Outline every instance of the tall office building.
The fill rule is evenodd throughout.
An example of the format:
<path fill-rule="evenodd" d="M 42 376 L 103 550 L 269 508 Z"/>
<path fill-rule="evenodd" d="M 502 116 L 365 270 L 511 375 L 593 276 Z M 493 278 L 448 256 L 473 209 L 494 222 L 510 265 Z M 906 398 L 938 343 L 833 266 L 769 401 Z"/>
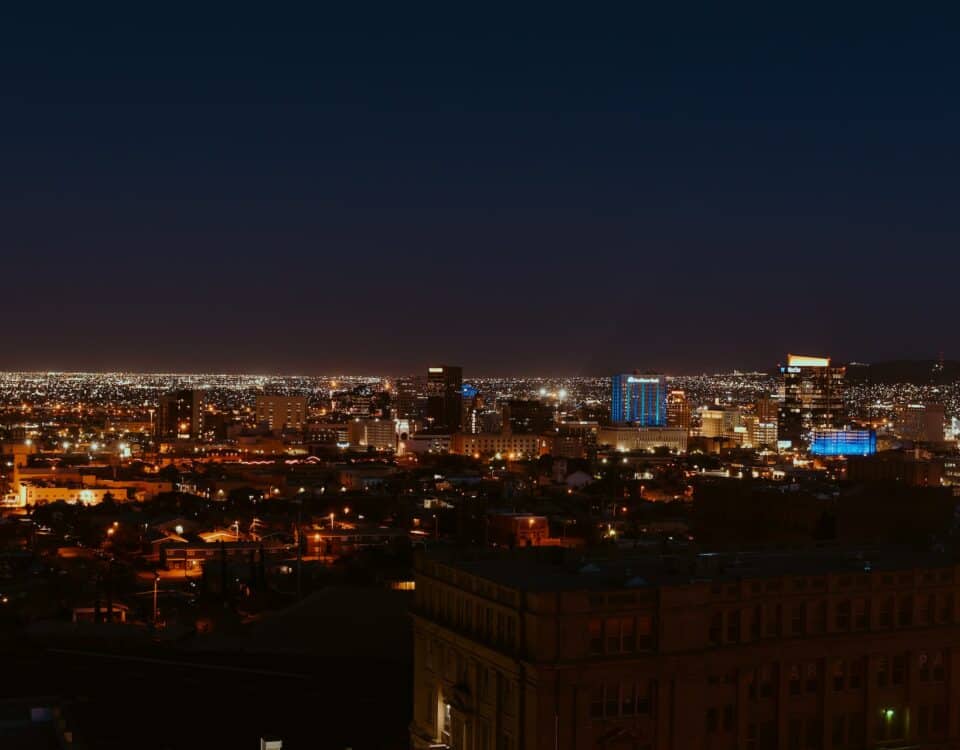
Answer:
<path fill-rule="evenodd" d="M 198 438 L 204 430 L 205 393 L 201 390 L 194 390 L 184 389 L 165 394 L 160 397 L 157 424 L 157 437 L 162 440 Z"/>
<path fill-rule="evenodd" d="M 943 404 L 926 403 L 928 404 L 902 404 L 897 407 L 895 413 L 895 428 L 898 435 L 902 438 L 922 442 L 940 442 L 944 440 L 945 432 L 945 412 Z"/>
<path fill-rule="evenodd" d="M 758 397 L 754 404 L 754 413 L 751 419 L 744 423 L 747 424 L 752 447 L 760 449 L 776 449 L 778 434 L 779 401 L 769 393 L 764 393 Z"/>
<path fill-rule="evenodd" d="M 462 431 L 466 433 L 475 434 L 482 432 L 481 419 L 484 407 L 484 400 L 478 389 L 473 385 L 464 383 L 461 389 L 461 400 L 462 412 L 461 421 Z"/>
<path fill-rule="evenodd" d="M 740 408 L 714 405 L 702 408 L 699 412 L 701 424 L 700 429 L 700 436 L 707 438 L 736 438 L 738 442 L 742 443 L 745 434 L 743 414 Z"/>
<path fill-rule="evenodd" d="M 256 398 L 256 420 L 258 425 L 265 424 L 270 431 L 286 429 L 302 430 L 306 420 L 307 402 L 306 397 L 296 396 L 262 395 Z"/>
<path fill-rule="evenodd" d="M 780 367 L 781 379 L 781 394 L 778 423 L 778 441 L 790 441 L 795 447 L 807 441 L 811 432 L 817 429 L 841 428 L 845 420 L 843 396 L 845 368 L 832 366 L 829 358 L 813 357 L 789 354 L 786 365 Z"/>
<path fill-rule="evenodd" d="M 757 398 L 754 404 L 754 412 L 757 418 L 760 423 L 776 423 L 778 419 L 779 408 L 779 404 L 776 398 L 770 393 L 764 393 Z"/>
<path fill-rule="evenodd" d="M 667 426 L 677 428 L 682 428 L 689 431 L 691 424 L 691 414 L 690 405 L 685 392 L 681 390 L 674 389 L 669 391 L 667 398 Z"/>
<path fill-rule="evenodd" d="M 422 419 L 424 411 L 423 407 L 426 391 L 426 381 L 421 375 L 397 378 L 393 392 L 391 410 L 394 417 L 401 419 Z"/>
<path fill-rule="evenodd" d="M 504 402 L 502 408 L 504 430 L 519 434 L 540 434 L 554 427 L 554 411 L 551 405 L 538 400 L 511 399 Z"/>
<path fill-rule="evenodd" d="M 462 368 L 454 366 L 438 366 L 428 368 L 427 379 L 427 417 L 433 430 L 456 432 L 462 430 L 462 403 L 463 399 L 462 390 Z"/>
<path fill-rule="evenodd" d="M 628 424 L 647 427 L 667 426 L 667 399 L 666 380 L 663 375 L 635 372 L 631 374 L 619 374 L 612 376 L 611 422 L 615 424 Z"/>

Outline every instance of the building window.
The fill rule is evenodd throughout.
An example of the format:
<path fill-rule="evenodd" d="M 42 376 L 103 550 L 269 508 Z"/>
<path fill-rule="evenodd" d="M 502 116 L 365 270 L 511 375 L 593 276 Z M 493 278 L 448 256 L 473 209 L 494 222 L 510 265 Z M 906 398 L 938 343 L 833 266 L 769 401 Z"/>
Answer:
<path fill-rule="evenodd" d="M 653 705 L 653 699 L 656 687 L 656 683 L 652 681 L 642 681 L 637 684 L 637 704 L 636 713 L 642 715 L 648 715 L 652 713 Z"/>
<path fill-rule="evenodd" d="M 913 596 L 904 596 L 899 603 L 898 622 L 900 627 L 906 627 L 912 625 L 913 621 Z"/>
<path fill-rule="evenodd" d="M 710 645 L 720 645 L 722 634 L 722 613 L 714 613 L 711 617 L 709 628 L 708 638 Z"/>
<path fill-rule="evenodd" d="M 815 662 L 811 662 L 806 664 L 806 677 L 805 682 L 806 688 L 806 692 L 811 693 L 816 693 L 819 689 L 819 665 Z"/>
<path fill-rule="evenodd" d="M 619 698 L 617 685 L 605 685 L 605 715 L 609 717 L 616 717 L 619 712 Z"/>
<path fill-rule="evenodd" d="M 933 681 L 941 682 L 945 680 L 945 665 L 944 654 L 941 650 L 933 654 L 933 662 L 932 677 Z"/>
<path fill-rule="evenodd" d="M 762 617 L 762 608 L 759 606 L 755 606 L 752 612 L 750 626 L 750 638 L 753 640 L 757 640 L 761 637 Z"/>
<path fill-rule="evenodd" d="M 727 613 L 727 643 L 738 643 L 740 640 L 740 623 L 741 615 L 739 610 L 735 610 Z"/>
<path fill-rule="evenodd" d="M 635 714 L 636 710 L 636 687 L 635 683 L 629 682 L 621 685 L 620 704 L 620 715 L 625 716 L 631 716 Z"/>
<path fill-rule="evenodd" d="M 921 682 L 938 681 L 943 681 L 945 676 L 943 652 L 938 651 L 933 653 L 925 652 L 921 652 L 918 657 L 918 666 L 919 678 Z"/>
<path fill-rule="evenodd" d="M 768 610 L 765 630 L 767 637 L 775 637 L 781 633 L 782 606 L 778 604 L 773 607 L 772 611 Z"/>
<path fill-rule="evenodd" d="M 906 670 L 906 657 L 901 654 L 893 657 L 892 664 L 892 670 L 891 681 L 893 685 L 898 686 L 903 684 L 904 682 Z"/>
<path fill-rule="evenodd" d="M 604 684 L 600 684 L 594 686 L 591 692 L 591 718 L 603 718 L 604 714 Z"/>
<path fill-rule="evenodd" d="M 861 689 L 863 682 L 863 663 L 862 659 L 852 660 L 849 666 L 848 688 L 851 690 L 857 690 Z"/>
<path fill-rule="evenodd" d="M 789 694 L 795 696 L 801 694 L 801 669 L 799 665 L 793 665 L 790 667 L 789 680 Z"/>
<path fill-rule="evenodd" d="M 885 597 L 882 601 L 879 616 L 879 623 L 880 627 L 887 628 L 892 627 L 893 623 L 894 601 L 894 597 Z"/>
<path fill-rule="evenodd" d="M 798 605 L 794 605 L 791 609 L 791 633 L 794 635 L 800 635 L 804 633 L 806 629 L 806 610 L 805 605 L 802 604 Z"/>
<path fill-rule="evenodd" d="M 876 678 L 876 683 L 877 687 L 888 687 L 890 674 L 889 659 L 882 655 L 878 660 Z"/>
<path fill-rule="evenodd" d="M 859 599 L 854 602 L 854 617 L 853 622 L 854 630 L 859 631 L 864 631 L 868 629 L 869 623 L 869 605 L 867 600 L 863 599 Z"/>
<path fill-rule="evenodd" d="M 629 653 L 634 651 L 636 646 L 636 639 L 633 618 L 629 617 L 608 618 L 605 623 L 606 643 L 606 652 L 611 654 L 620 653 Z"/>
<path fill-rule="evenodd" d="M 835 615 L 835 625 L 836 629 L 842 632 L 846 632 L 850 629 L 851 619 L 851 602 L 848 600 L 838 603 Z"/>
<path fill-rule="evenodd" d="M 812 632 L 819 633 L 823 633 L 827 631 L 828 625 L 828 612 L 827 603 L 824 601 L 820 601 L 816 606 L 812 626 Z"/>
<path fill-rule="evenodd" d="M 774 665 L 766 664 L 760 667 L 758 671 L 759 695 L 761 699 L 773 698 L 775 692 L 774 673 Z"/>
<path fill-rule="evenodd" d="M 636 647 L 643 650 L 649 649 L 653 647 L 652 624 L 652 617 L 649 615 L 639 615 L 636 619 Z"/>
<path fill-rule="evenodd" d="M 939 598 L 940 605 L 938 611 L 938 623 L 943 624 L 948 623 L 952 621 L 952 595 L 946 594 L 942 594 Z"/>
<path fill-rule="evenodd" d="M 706 716 L 706 729 L 707 733 L 714 733 L 718 731 L 719 724 L 718 723 L 718 708 L 712 707 L 707 709 Z"/>
<path fill-rule="evenodd" d="M 833 668 L 833 687 L 834 691 L 843 691 L 846 686 L 846 666 L 844 660 L 835 660 Z"/>

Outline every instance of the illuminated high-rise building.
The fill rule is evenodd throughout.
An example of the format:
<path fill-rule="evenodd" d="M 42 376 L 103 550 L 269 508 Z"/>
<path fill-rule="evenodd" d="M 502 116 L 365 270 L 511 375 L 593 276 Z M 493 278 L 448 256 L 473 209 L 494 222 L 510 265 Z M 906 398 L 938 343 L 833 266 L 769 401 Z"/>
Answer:
<path fill-rule="evenodd" d="M 778 419 L 779 409 L 779 402 L 771 393 L 764 393 L 757 398 L 754 404 L 754 411 L 759 423 L 776 423 Z"/>
<path fill-rule="evenodd" d="M 691 409 L 685 391 L 675 389 L 668 392 L 667 399 L 667 426 L 689 430 L 691 425 Z"/>
<path fill-rule="evenodd" d="M 462 390 L 462 368 L 455 366 L 437 366 L 428 368 L 427 379 L 427 418 L 433 430 L 455 432 L 459 431 L 462 427 L 462 403 L 463 399 Z"/>
<path fill-rule="evenodd" d="M 789 354 L 787 364 L 780 367 L 781 379 L 781 395 L 778 419 L 778 441 L 789 441 L 795 447 L 807 441 L 811 432 L 818 429 L 835 429 L 843 426 L 845 415 L 843 396 L 845 368 L 832 366 L 829 358 L 804 356 Z"/>
<path fill-rule="evenodd" d="M 667 397 L 666 380 L 663 375 L 635 372 L 631 374 L 619 374 L 612 376 L 611 422 L 615 424 L 629 424 L 647 427 L 667 426 Z"/>
<path fill-rule="evenodd" d="M 411 376 L 397 379 L 393 391 L 391 409 L 394 417 L 401 419 L 422 419 L 426 397 L 426 379 L 421 376 Z"/>
<path fill-rule="evenodd" d="M 926 403 L 928 404 L 903 404 L 898 406 L 895 411 L 895 428 L 898 435 L 902 438 L 922 442 L 940 442 L 944 440 L 945 432 L 945 412 L 943 404 Z"/>
<path fill-rule="evenodd" d="M 484 408 L 484 400 L 478 389 L 473 385 L 464 383 L 461 390 L 462 413 L 461 424 L 463 432 L 473 434 L 477 434 L 483 431 L 482 420 L 482 415 Z"/>
<path fill-rule="evenodd" d="M 288 429 L 293 430 L 302 430 L 306 420 L 307 401 L 305 396 L 259 395 L 256 399 L 256 422 L 265 426 L 271 431 Z"/>
<path fill-rule="evenodd" d="M 511 399 L 503 402 L 502 411 L 504 429 L 519 434 L 540 434 L 552 428 L 554 424 L 554 411 L 551 405 L 539 400 L 517 399 Z"/>
<path fill-rule="evenodd" d="M 192 390 L 186 389 L 165 394 L 160 397 L 157 423 L 157 437 L 162 440 L 187 439 L 199 437 L 203 431 L 204 425 L 205 393 L 201 390 Z"/>

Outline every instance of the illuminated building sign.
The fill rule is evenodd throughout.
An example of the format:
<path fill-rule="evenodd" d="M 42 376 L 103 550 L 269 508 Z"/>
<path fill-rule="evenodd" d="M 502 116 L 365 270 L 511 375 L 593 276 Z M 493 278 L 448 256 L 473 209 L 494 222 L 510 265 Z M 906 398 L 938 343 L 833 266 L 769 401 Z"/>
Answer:
<path fill-rule="evenodd" d="M 830 359 L 828 358 L 788 354 L 788 359 L 787 363 L 788 367 L 830 367 Z"/>

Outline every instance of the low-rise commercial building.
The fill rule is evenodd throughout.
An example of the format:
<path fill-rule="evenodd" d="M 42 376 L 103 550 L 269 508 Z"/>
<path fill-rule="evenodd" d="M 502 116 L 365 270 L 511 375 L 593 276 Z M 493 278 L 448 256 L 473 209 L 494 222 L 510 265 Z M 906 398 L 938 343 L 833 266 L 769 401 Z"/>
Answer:
<path fill-rule="evenodd" d="M 686 429 L 667 427 L 649 427 L 643 428 L 625 426 L 601 427 L 598 436 L 598 445 L 603 446 L 608 446 L 614 450 L 623 452 L 640 451 L 653 451 L 660 448 L 664 448 L 677 453 L 686 453 L 688 445 L 688 433 Z"/>
<path fill-rule="evenodd" d="M 452 437 L 450 452 L 457 454 L 480 457 L 499 455 L 504 458 L 517 459 L 535 457 L 548 451 L 549 440 L 535 434 L 523 434 L 508 432 L 499 433 L 455 433 Z"/>

